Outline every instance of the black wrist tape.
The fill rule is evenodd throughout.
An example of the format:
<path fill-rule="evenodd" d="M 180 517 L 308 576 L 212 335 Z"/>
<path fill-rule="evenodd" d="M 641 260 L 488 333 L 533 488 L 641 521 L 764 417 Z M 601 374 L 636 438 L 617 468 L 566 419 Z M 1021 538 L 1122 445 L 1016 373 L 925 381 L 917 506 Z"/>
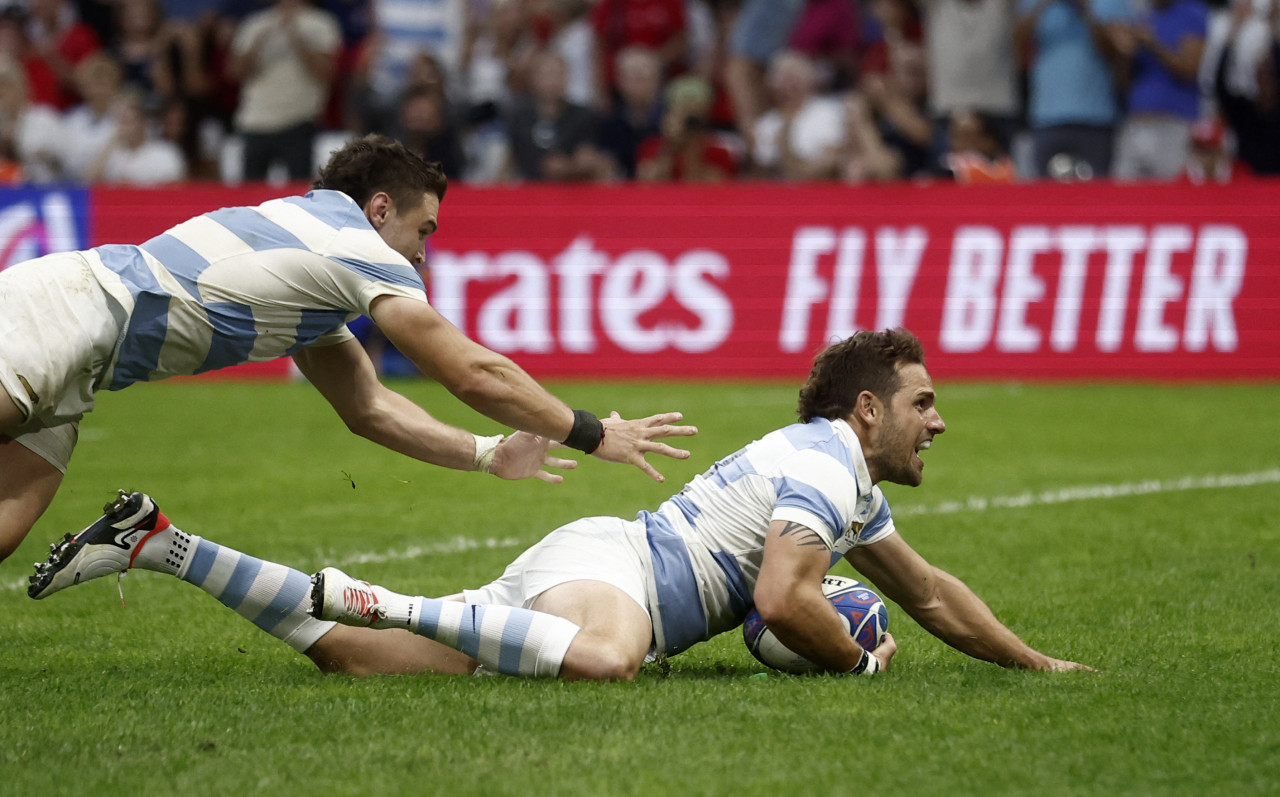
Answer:
<path fill-rule="evenodd" d="M 567 446 L 589 454 L 593 453 L 600 445 L 604 436 L 604 428 L 601 421 L 593 413 L 583 410 L 574 410 L 574 422 L 568 437 L 562 442 Z"/>

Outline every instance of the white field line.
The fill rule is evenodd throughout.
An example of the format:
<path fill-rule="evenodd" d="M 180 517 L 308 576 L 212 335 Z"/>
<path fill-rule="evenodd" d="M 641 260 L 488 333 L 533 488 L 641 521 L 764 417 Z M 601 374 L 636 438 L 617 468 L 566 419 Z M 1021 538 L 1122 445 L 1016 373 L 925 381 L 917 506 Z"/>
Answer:
<path fill-rule="evenodd" d="M 1209 489 L 1226 489 L 1280 483 L 1280 467 L 1251 473 L 1184 477 L 1173 479 L 1068 487 L 1039 492 L 1026 492 L 1014 495 L 988 497 L 972 496 L 963 501 L 949 501 L 936 504 L 904 507 L 893 510 L 897 517 L 986 511 L 993 509 L 1023 508 L 1082 501 Z M 529 546 L 533 541 L 511 537 L 476 539 L 456 536 L 440 542 L 397 550 L 356 552 L 335 560 L 326 556 L 318 557 L 339 566 L 409 560 L 458 554 L 482 549 L 495 550 Z M 0 585 L 0 591 L 25 590 L 28 582 L 25 577 Z"/>
<path fill-rule="evenodd" d="M 1069 487 L 1039 492 L 1025 492 L 1021 494 L 988 498 L 972 496 L 963 501 L 949 501 L 932 505 L 912 506 L 893 509 L 895 516 L 931 515 L 1048 505 L 1091 500 L 1208 489 L 1221 489 L 1280 483 L 1280 468 L 1243 474 L 1225 474 L 1162 480 L 1148 480 L 1136 482 Z"/>

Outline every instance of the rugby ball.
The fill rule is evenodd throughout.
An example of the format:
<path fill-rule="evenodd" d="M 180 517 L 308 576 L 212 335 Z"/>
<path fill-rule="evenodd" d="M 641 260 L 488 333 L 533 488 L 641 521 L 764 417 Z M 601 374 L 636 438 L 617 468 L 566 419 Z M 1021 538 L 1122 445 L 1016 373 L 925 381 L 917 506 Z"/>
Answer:
<path fill-rule="evenodd" d="M 874 591 L 855 579 L 830 575 L 823 578 L 823 592 L 836 609 L 847 630 L 864 649 L 873 650 L 879 644 L 888 628 L 889 620 L 887 609 L 880 597 Z M 777 639 L 764 623 L 758 612 L 753 607 L 743 624 L 744 641 L 751 652 L 761 663 L 780 671 L 799 674 L 821 671 L 820 667 L 791 651 Z"/>

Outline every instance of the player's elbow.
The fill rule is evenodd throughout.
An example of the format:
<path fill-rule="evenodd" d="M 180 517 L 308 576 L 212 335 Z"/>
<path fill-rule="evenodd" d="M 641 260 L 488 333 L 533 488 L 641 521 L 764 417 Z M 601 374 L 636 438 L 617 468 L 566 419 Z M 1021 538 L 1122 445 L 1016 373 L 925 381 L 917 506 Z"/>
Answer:
<path fill-rule="evenodd" d="M 754 596 L 755 608 L 766 625 L 772 628 L 784 627 L 791 622 L 797 602 L 795 597 L 786 591 L 782 591 L 757 588 Z"/>
<path fill-rule="evenodd" d="M 346 427 L 351 433 L 364 438 L 371 438 L 375 436 L 377 427 L 375 412 L 363 410 L 352 410 L 338 413 L 341 419 Z"/>
<path fill-rule="evenodd" d="M 493 382 L 489 375 L 481 369 L 470 369 L 457 375 L 446 384 L 446 388 L 458 399 L 469 406 L 482 405 L 493 397 Z"/>
<path fill-rule="evenodd" d="M 353 402 L 335 407 L 341 420 L 349 431 L 357 436 L 377 442 L 381 436 L 381 430 L 394 421 L 394 414 L 389 406 L 384 405 L 377 397 L 366 400 Z"/>
<path fill-rule="evenodd" d="M 451 394 L 470 407 L 478 409 L 491 406 L 496 402 L 504 401 L 508 398 L 510 380 L 501 365 L 477 363 L 454 374 L 444 384 Z"/>

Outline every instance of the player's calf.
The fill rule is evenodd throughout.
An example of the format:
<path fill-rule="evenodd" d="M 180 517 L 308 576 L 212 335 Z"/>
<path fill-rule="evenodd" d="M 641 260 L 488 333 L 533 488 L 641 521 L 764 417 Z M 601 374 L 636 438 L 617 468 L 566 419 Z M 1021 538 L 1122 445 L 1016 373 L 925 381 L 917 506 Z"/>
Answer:
<path fill-rule="evenodd" d="M 373 627 L 377 629 L 402 628 L 450 647 L 477 661 L 488 670 L 510 675 L 533 677 L 560 676 L 565 655 L 580 627 L 563 617 L 531 610 L 494 604 L 470 604 L 447 600 L 402 595 L 351 577 L 336 568 L 325 568 L 312 577 L 311 616 L 317 619 L 335 621 L 345 625 Z"/>

